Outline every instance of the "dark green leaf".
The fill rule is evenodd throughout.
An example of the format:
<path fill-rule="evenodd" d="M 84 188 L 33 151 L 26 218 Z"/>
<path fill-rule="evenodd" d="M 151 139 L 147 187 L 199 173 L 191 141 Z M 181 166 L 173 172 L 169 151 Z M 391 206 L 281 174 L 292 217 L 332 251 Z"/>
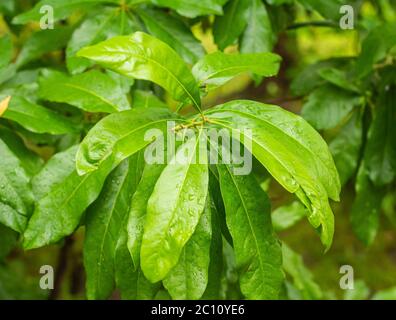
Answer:
<path fill-rule="evenodd" d="M 303 117 L 318 130 L 334 128 L 342 122 L 355 107 L 362 105 L 364 103 L 364 99 L 360 96 L 342 89 L 336 87 L 332 85 L 325 85 L 313 91 L 313 92 L 309 97 L 307 103 L 303 106 L 302 113 Z"/>
<path fill-rule="evenodd" d="M 187 63 L 194 64 L 198 59 L 204 55 L 204 50 L 202 46 L 189 29 L 183 22 L 176 17 L 169 15 L 158 10 L 151 10 L 148 9 L 144 10 L 140 10 L 139 15 L 143 20 L 149 32 L 153 35 L 166 43 L 174 49 Z"/>
<path fill-rule="evenodd" d="M 219 165 L 218 168 L 219 173 L 221 190 L 226 210 L 226 214 L 227 224 L 233 239 L 234 247 L 238 269 L 240 273 L 240 284 L 242 293 L 249 299 L 277 299 L 279 295 L 280 290 L 283 280 L 283 273 L 281 269 L 282 263 L 282 256 L 280 244 L 272 229 L 270 210 L 270 203 L 268 198 L 255 179 L 252 175 L 244 176 L 234 176 L 232 172 L 232 168 L 226 165 Z"/>
<path fill-rule="evenodd" d="M 86 223 L 86 234 L 84 248 L 84 263 L 87 276 L 87 295 L 88 299 L 105 299 L 109 297 L 112 292 L 114 285 L 114 262 L 119 233 L 125 228 L 124 221 L 130 207 L 132 196 L 135 190 L 140 177 L 141 166 L 139 154 L 122 162 L 108 177 L 101 193 L 97 201 L 88 209 Z"/>
<path fill-rule="evenodd" d="M 19 68 L 28 63 L 39 58 L 44 54 L 61 49 L 66 46 L 72 32 L 72 29 L 69 27 L 58 27 L 52 30 L 45 30 L 39 31 L 33 34 L 25 43 L 16 61 L 16 64 Z"/>
<path fill-rule="evenodd" d="M 361 147 L 362 145 L 362 133 L 363 135 L 362 120 L 360 115 L 357 111 L 342 129 L 338 133 L 334 140 L 332 140 L 329 146 L 337 168 L 340 175 L 341 185 L 344 185 L 352 176 L 357 170 Z"/>
<path fill-rule="evenodd" d="M 55 243 L 64 237 L 71 234 L 77 227 L 84 212 L 87 208 L 98 196 L 105 180 L 113 165 L 108 162 L 103 163 L 97 171 L 80 177 L 74 167 L 69 165 L 75 160 L 76 148 L 74 147 L 64 152 L 57 154 L 56 158 L 50 160 L 39 175 L 42 179 L 47 181 L 42 188 L 46 188 L 47 192 L 44 193 L 41 188 L 40 194 L 44 197 L 39 199 L 24 235 L 24 249 L 31 249 L 38 248 L 50 244 Z M 65 163 L 66 169 L 61 166 L 60 162 Z"/>
<path fill-rule="evenodd" d="M 247 22 L 249 18 L 249 1 L 245 0 L 230 0 L 226 5 L 224 9 L 224 15 L 216 17 L 213 28 L 213 32 L 215 43 L 218 45 L 219 49 L 223 50 L 230 45 L 234 43 L 243 32 L 246 26 Z"/>
<path fill-rule="evenodd" d="M 25 229 L 28 217 L 30 215 L 33 203 L 33 196 L 29 181 L 30 180 L 20 161 L 12 152 L 4 142 L 0 139 L 0 146 L 1 168 L 0 175 L 0 223 L 20 233 L 22 233 Z"/>
<path fill-rule="evenodd" d="M 201 15 L 218 14 L 222 14 L 222 6 L 226 0 L 202 0 L 198 1 L 194 0 L 150 0 L 150 2 L 161 7 L 167 7 L 176 10 L 180 14 L 187 17 L 194 18 Z"/>

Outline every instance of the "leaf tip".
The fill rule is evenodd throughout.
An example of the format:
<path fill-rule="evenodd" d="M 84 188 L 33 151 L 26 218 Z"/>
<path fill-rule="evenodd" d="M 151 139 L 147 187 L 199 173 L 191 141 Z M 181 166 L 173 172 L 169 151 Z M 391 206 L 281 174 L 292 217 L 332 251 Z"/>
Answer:
<path fill-rule="evenodd" d="M 0 102 L 0 117 L 5 113 L 9 105 L 11 98 L 11 96 L 7 96 L 5 99 Z"/>

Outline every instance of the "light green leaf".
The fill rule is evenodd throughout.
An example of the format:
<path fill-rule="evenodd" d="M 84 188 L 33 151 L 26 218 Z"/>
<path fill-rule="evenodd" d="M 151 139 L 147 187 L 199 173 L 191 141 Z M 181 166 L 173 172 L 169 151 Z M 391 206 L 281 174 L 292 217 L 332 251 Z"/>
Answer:
<path fill-rule="evenodd" d="M 157 108 L 141 109 L 139 108 L 110 115 L 98 122 L 94 128 L 92 128 L 81 144 L 77 156 L 77 169 L 80 175 L 97 170 L 102 163 L 111 158 L 116 165 L 126 158 L 149 145 L 153 141 L 151 136 L 145 139 L 146 132 L 151 129 L 159 130 L 165 133 L 167 129 L 167 125 L 168 121 L 177 121 L 177 116 L 166 109 L 162 108 Z"/>
<path fill-rule="evenodd" d="M 247 299 L 277 299 L 279 295 L 284 276 L 281 268 L 282 264 L 282 256 L 280 244 L 272 229 L 270 210 L 270 203 L 268 198 L 255 179 L 252 175 L 240 176 L 234 176 L 232 172 L 232 167 L 225 165 L 218 165 L 221 191 L 223 197 L 226 210 L 226 216 L 227 224 L 233 239 L 234 249 L 237 263 L 237 267 L 240 272 L 240 281 L 241 291 Z"/>
<path fill-rule="evenodd" d="M 396 300 L 396 287 L 393 287 L 388 289 L 380 291 L 374 294 L 374 295 L 372 298 L 372 300 Z"/>
<path fill-rule="evenodd" d="M 283 263 L 283 267 L 287 274 L 290 275 L 293 280 L 294 286 L 298 289 L 302 296 L 306 300 L 315 300 L 322 299 L 323 294 L 320 288 L 314 280 L 312 274 L 308 268 L 304 264 L 304 262 L 301 256 L 284 243 L 282 243 Z"/>
<path fill-rule="evenodd" d="M 88 58 L 105 67 L 127 76 L 138 79 L 149 80 L 165 88 L 172 96 L 175 100 L 183 102 L 188 101 L 192 103 L 196 109 L 200 110 L 200 96 L 199 89 L 188 67 L 176 52 L 166 44 L 159 40 L 142 32 L 137 32 L 130 36 L 122 36 L 116 37 L 93 46 L 82 49 L 77 56 Z"/>
<path fill-rule="evenodd" d="M 306 209 L 299 201 L 295 201 L 288 205 L 282 206 L 273 211 L 272 216 L 272 223 L 274 228 L 277 232 L 285 230 L 293 226 L 297 223 L 308 214 Z"/>
<path fill-rule="evenodd" d="M 177 264 L 170 272 L 163 282 L 164 285 L 174 300 L 196 300 L 201 298 L 204 293 L 207 286 L 209 277 L 208 273 L 209 269 L 212 232 L 212 210 L 215 209 L 211 199 L 208 196 L 206 205 L 199 222 L 192 236 L 183 249 Z"/>
<path fill-rule="evenodd" d="M 38 94 L 41 99 L 47 100 L 52 102 L 65 103 L 72 105 L 89 112 L 104 112 L 111 113 L 130 109 L 129 103 L 126 96 L 122 91 L 119 85 L 109 76 L 98 71 L 92 71 L 71 77 L 61 72 L 49 70 L 45 70 L 42 77 L 39 80 L 39 90 Z"/>
<path fill-rule="evenodd" d="M 132 96 L 132 107 L 135 108 L 167 108 L 169 107 L 154 94 L 152 92 L 140 90 L 134 90 Z"/>
<path fill-rule="evenodd" d="M 301 113 L 304 118 L 318 130 L 333 128 L 340 124 L 342 120 L 346 118 L 351 111 L 356 107 L 363 105 L 364 99 L 360 96 L 342 89 L 336 87 L 332 85 L 325 85 L 315 90 L 315 91 L 310 95 L 306 104 L 304 105 Z"/>
<path fill-rule="evenodd" d="M 235 54 L 227 54 L 220 52 L 215 52 L 215 53 L 207 55 L 196 64 L 193 69 L 193 73 L 198 82 L 209 86 L 211 89 L 222 85 L 234 77 L 242 73 L 250 72 L 256 75 L 267 77 L 275 76 L 279 70 L 281 58 L 278 55 L 270 53 Z"/>
<path fill-rule="evenodd" d="M 0 69 L 1 69 L 7 66 L 11 61 L 13 57 L 13 46 L 11 36 L 7 35 L 3 35 L 5 36 L 0 37 Z"/>
<path fill-rule="evenodd" d="M 140 178 L 141 159 L 138 154 L 131 158 L 123 161 L 108 177 L 101 193 L 97 201 L 88 209 L 86 221 L 86 234 L 84 246 L 84 264 L 87 276 L 87 295 L 88 299 L 107 299 L 113 291 L 115 274 L 114 269 L 114 262 L 119 233 L 125 228 L 124 222 L 130 206 L 133 193 Z"/>
<path fill-rule="evenodd" d="M 261 0 L 251 0 L 251 4 L 250 4 L 248 21 L 246 30 L 244 31 L 241 42 L 241 46 L 240 51 L 244 53 L 259 53 L 272 51 L 274 45 L 276 41 L 276 35 L 273 30 L 270 18 L 268 14 L 267 9 L 264 4 Z"/>
<path fill-rule="evenodd" d="M 356 280 L 354 283 L 354 288 L 351 290 L 346 290 L 344 296 L 344 300 L 366 300 L 369 298 L 370 294 L 370 290 L 367 285 L 363 280 Z"/>
<path fill-rule="evenodd" d="M 184 247 L 194 232 L 204 208 L 208 191 L 208 166 L 197 159 L 206 159 L 206 144 L 203 149 L 200 141 L 204 137 L 200 134 L 197 138 L 192 138 L 180 147 L 173 161 L 163 171 L 148 202 L 147 209 L 147 214 L 141 250 L 141 266 L 146 277 L 153 283 L 164 279 L 177 263 Z"/>
<path fill-rule="evenodd" d="M 309 210 L 308 218 L 311 224 L 320 231 L 321 239 L 327 249 L 331 245 L 334 229 L 334 218 L 327 198 L 339 201 L 340 183 L 337 171 L 327 145 L 320 135 L 305 121 L 300 117 L 275 106 L 267 105 L 251 101 L 233 101 L 212 109 L 205 113 L 209 120 L 234 132 L 245 145 L 279 183 L 288 191 L 296 194 Z"/>
<path fill-rule="evenodd" d="M 46 15 L 48 11 L 42 9 L 44 6 L 44 9 L 49 8 L 45 6 L 50 6 L 53 10 L 53 17 L 55 21 L 63 19 L 69 16 L 75 11 L 83 9 L 88 9 L 102 3 L 117 4 L 119 3 L 119 0 L 69 0 L 65 1 L 61 0 L 40 0 L 34 7 L 34 8 L 15 17 L 12 22 L 15 24 L 25 24 L 31 21 L 39 21 Z"/>
<path fill-rule="evenodd" d="M 68 70 L 73 74 L 80 73 L 92 65 L 92 62 L 84 58 L 76 57 L 76 53 L 85 46 L 93 45 L 116 36 L 130 34 L 138 29 L 134 22 L 125 16 L 127 13 L 123 10 L 119 10 L 119 8 L 111 8 L 101 7 L 101 8 L 89 15 L 79 27 L 74 32 L 68 44 L 66 51 L 66 62 Z"/>
<path fill-rule="evenodd" d="M 201 57 L 205 54 L 203 47 L 193 35 L 190 29 L 180 20 L 176 17 L 158 10 L 145 9 L 137 11 L 144 22 L 149 32 L 154 36 L 165 42 L 170 46 L 189 64 L 194 64 Z"/>
<path fill-rule="evenodd" d="M 24 235 L 24 249 L 30 249 L 37 248 L 54 243 L 71 234 L 78 226 L 83 213 L 87 208 L 98 196 L 105 180 L 112 168 L 112 164 L 107 163 L 103 163 L 97 171 L 83 176 L 79 176 L 74 168 L 70 163 L 75 159 L 76 147 L 70 149 L 57 155 L 55 159 L 51 159 L 43 169 L 43 173 L 39 173 L 42 179 L 48 179 L 49 184 L 45 183 L 43 187 L 49 190 L 45 193 L 40 190 L 40 194 L 44 196 L 39 199 Z M 59 165 L 62 160 L 65 162 L 66 170 Z"/>
<path fill-rule="evenodd" d="M 20 96 L 12 96 L 9 106 L 2 117 L 14 121 L 30 131 L 37 133 L 48 133 L 56 135 L 71 133 L 75 133 L 79 131 L 77 126 L 67 118 L 57 113 L 39 105 L 35 104 Z"/>

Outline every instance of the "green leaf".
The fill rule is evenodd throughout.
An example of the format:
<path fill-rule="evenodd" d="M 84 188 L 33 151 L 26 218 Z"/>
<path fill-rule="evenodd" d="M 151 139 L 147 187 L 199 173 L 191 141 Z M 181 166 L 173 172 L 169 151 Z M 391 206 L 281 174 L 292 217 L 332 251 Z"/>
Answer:
<path fill-rule="evenodd" d="M 345 3 L 341 0 L 334 0 L 330 1 L 324 0 L 298 0 L 300 3 L 308 9 L 317 11 L 319 13 L 324 17 L 327 18 L 337 21 L 341 18 L 342 15 L 340 13 L 340 7 Z"/>
<path fill-rule="evenodd" d="M 212 109 L 205 114 L 211 121 L 234 132 L 245 145 L 279 183 L 288 191 L 296 194 L 309 210 L 308 220 L 320 233 L 322 242 L 328 250 L 331 244 L 334 230 L 334 218 L 329 203 L 328 198 L 339 201 L 340 183 L 337 171 L 327 145 L 320 135 L 305 121 L 300 117 L 275 106 L 262 104 L 257 102 L 240 100 L 231 102 Z"/>
<path fill-rule="evenodd" d="M 344 300 L 366 300 L 369 298 L 370 294 L 370 290 L 367 285 L 363 280 L 356 280 L 354 283 L 354 288 L 351 290 L 346 290 L 344 296 Z"/>
<path fill-rule="evenodd" d="M 334 68 L 326 68 L 318 70 L 318 74 L 325 80 L 330 83 L 344 90 L 359 94 L 360 92 L 359 88 L 353 83 L 353 79 L 349 78 L 347 73 L 338 69 Z"/>
<path fill-rule="evenodd" d="M 65 47 L 71 35 L 72 31 L 71 27 L 59 27 L 52 30 L 47 30 L 39 31 L 33 34 L 25 43 L 16 61 L 17 68 L 19 68 L 25 65 L 30 62 L 40 58 L 44 54 L 55 51 L 61 49 Z"/>
<path fill-rule="evenodd" d="M 44 13 L 40 12 L 44 6 L 50 6 L 53 10 L 53 15 L 54 21 L 60 20 L 65 18 L 72 14 L 75 11 L 83 9 L 88 9 L 102 3 L 117 4 L 119 3 L 119 0 L 70 0 L 66 1 L 60 0 L 40 0 L 34 7 L 34 8 L 15 17 L 12 22 L 15 24 L 25 24 L 31 21 L 39 21 L 46 15 L 47 11 L 44 11 Z"/>
<path fill-rule="evenodd" d="M 119 8 L 109 8 L 103 7 L 88 16 L 83 22 L 74 32 L 68 44 L 66 51 L 66 62 L 68 70 L 73 74 L 80 73 L 92 65 L 92 62 L 84 58 L 76 57 L 76 53 L 85 46 L 93 45 L 116 36 L 130 34 L 137 30 L 137 26 L 129 19 L 124 16 L 127 14 L 124 10 L 119 10 Z"/>
<path fill-rule="evenodd" d="M 320 71 L 324 69 L 335 68 L 345 68 L 347 60 L 349 59 L 339 58 L 336 59 L 332 59 L 321 61 L 317 63 L 308 65 L 307 67 L 303 68 L 300 72 L 296 74 L 291 84 L 291 92 L 296 96 L 304 96 L 308 94 L 316 88 L 321 86 L 327 82 L 320 76 Z"/>
<path fill-rule="evenodd" d="M 369 173 L 364 162 L 363 162 L 359 170 L 355 187 L 357 194 L 353 204 L 351 215 L 351 224 L 354 232 L 360 241 L 361 241 L 366 245 L 371 245 L 373 242 L 377 234 L 379 226 L 379 217 L 382 199 L 383 199 L 385 192 L 384 188 L 379 188 L 374 186 L 369 177 Z"/>
<path fill-rule="evenodd" d="M 129 213 L 127 226 L 128 240 L 127 244 L 131 257 L 136 272 L 139 269 L 140 263 L 140 252 L 142 241 L 147 210 L 147 203 L 161 174 L 165 167 L 165 165 L 161 165 L 146 165 L 143 172 L 142 178 L 133 197 L 131 208 Z"/>
<path fill-rule="evenodd" d="M 77 56 L 88 58 L 96 62 L 105 67 L 127 76 L 138 79 L 149 80 L 161 86 L 169 92 L 175 100 L 183 102 L 187 101 L 191 101 L 196 109 L 200 110 L 200 96 L 199 89 L 188 67 L 176 52 L 166 44 L 159 40 L 142 32 L 137 32 L 130 36 L 123 36 L 115 37 L 111 39 L 94 46 L 82 49 Z"/>
<path fill-rule="evenodd" d="M 344 185 L 353 175 L 357 171 L 360 152 L 362 145 L 362 134 L 363 136 L 362 120 L 359 112 L 355 112 L 345 126 L 340 130 L 335 138 L 331 142 L 329 146 L 341 179 L 341 185 Z"/>
<path fill-rule="evenodd" d="M 211 195 L 207 196 L 212 200 L 211 213 L 212 233 L 212 237 L 210 247 L 210 259 L 208 273 L 208 281 L 205 292 L 202 297 L 203 300 L 217 300 L 221 296 L 222 282 L 221 275 L 223 271 L 223 241 L 221 227 L 221 223 L 220 219 L 222 218 L 218 212 L 215 203 L 214 203 Z"/>
<path fill-rule="evenodd" d="M 373 69 L 374 64 L 384 59 L 388 53 L 391 48 L 396 45 L 396 23 L 384 23 L 373 29 L 369 33 L 362 43 L 362 49 L 361 53 L 356 62 L 355 67 L 355 75 L 360 78 L 367 76 Z"/>
<path fill-rule="evenodd" d="M 280 244 L 272 229 L 270 211 L 270 203 L 268 198 L 255 179 L 252 175 L 240 176 L 234 176 L 232 172 L 232 167 L 225 165 L 218 165 L 221 191 L 225 203 L 227 224 L 233 239 L 234 248 L 238 269 L 240 273 L 240 281 L 241 291 L 247 299 L 277 299 L 283 282 L 282 261 Z"/>
<path fill-rule="evenodd" d="M 0 246 L 0 262 L 4 262 L 3 261 L 11 251 L 16 244 L 17 242 L 18 235 L 15 231 L 0 224 L 0 239 L 1 237 Z"/>
<path fill-rule="evenodd" d="M 190 18 L 194 18 L 201 15 L 222 14 L 222 6 L 225 2 L 225 0 L 203 0 L 199 1 L 193 0 L 150 0 L 150 2 L 158 6 L 170 8 L 176 10 L 179 14 Z"/>
<path fill-rule="evenodd" d="M 241 42 L 241 46 L 240 51 L 244 53 L 259 53 L 272 51 L 273 48 L 276 41 L 276 35 L 273 30 L 270 18 L 268 14 L 267 9 L 263 2 L 260 0 L 252 0 L 250 5 L 248 21 L 246 29 L 243 34 Z"/>
<path fill-rule="evenodd" d="M 120 289 L 122 298 L 129 300 L 153 300 L 160 288 L 160 283 L 151 284 L 149 280 L 148 281 L 139 267 L 136 271 L 127 247 L 127 231 L 123 228 L 117 245 L 115 261 L 116 273 L 116 279 L 117 287 Z"/>
<path fill-rule="evenodd" d="M 43 164 L 43 160 L 35 153 L 27 148 L 24 142 L 20 136 L 11 130 L 6 128 L 0 127 L 0 133 L 1 139 L 7 146 L 12 152 L 20 161 L 27 174 L 30 176 L 36 175 L 41 168 L 42 168 Z"/>
<path fill-rule="evenodd" d="M 194 232 L 204 208 L 208 191 L 208 164 L 197 163 L 197 158 L 206 159 L 206 144 L 203 149 L 200 141 L 204 137 L 200 134 L 197 138 L 192 138 L 180 147 L 173 161 L 165 168 L 156 184 L 147 206 L 147 214 L 141 250 L 141 266 L 146 277 L 152 282 L 157 282 L 165 278 L 173 267 L 177 264 L 183 248 Z"/>
<path fill-rule="evenodd" d="M 314 280 L 311 272 L 304 264 L 302 257 L 291 249 L 291 248 L 284 243 L 282 243 L 283 263 L 283 267 L 287 274 L 290 275 L 293 280 L 294 286 L 298 289 L 302 296 L 306 300 L 317 300 L 323 298 L 323 294 L 320 288 Z"/>
<path fill-rule="evenodd" d="M 205 54 L 203 47 L 197 39 L 193 35 L 190 29 L 180 20 L 176 17 L 162 12 L 163 11 L 146 9 L 137 11 L 144 22 L 149 32 L 154 36 L 165 42 L 170 46 L 189 64 L 193 64 Z"/>
<path fill-rule="evenodd" d="M 373 295 L 372 300 L 395 300 L 396 298 L 396 287 L 394 287 L 384 290 L 378 292 Z"/>
<path fill-rule="evenodd" d="M 7 35 L 5 35 L 0 38 L 0 69 L 1 69 L 7 66 L 11 61 L 13 57 L 13 46 L 11 36 Z"/>
<path fill-rule="evenodd" d="M 219 49 L 223 50 L 230 45 L 234 44 L 234 43 L 243 32 L 246 26 L 247 22 L 249 18 L 249 1 L 245 0 L 230 0 L 226 5 L 224 9 L 224 15 L 216 17 L 213 28 L 213 32 L 215 43 L 218 45 Z"/>
<path fill-rule="evenodd" d="M 46 188 L 47 192 L 39 191 L 43 197 L 36 203 L 35 210 L 30 220 L 27 228 L 24 234 L 24 249 L 31 249 L 37 248 L 54 243 L 71 234 L 78 226 L 81 218 L 84 212 L 90 204 L 94 202 L 98 196 L 105 180 L 112 168 L 112 164 L 107 163 L 103 163 L 97 171 L 83 176 L 79 176 L 74 168 L 70 163 L 74 161 L 77 148 L 74 147 L 64 152 L 58 154 L 50 160 L 39 175 L 41 179 L 50 182 L 44 184 L 43 188 Z M 60 161 L 65 163 L 66 169 L 62 168 Z"/>
<path fill-rule="evenodd" d="M 108 177 L 101 193 L 97 201 L 88 209 L 86 221 L 86 234 L 84 246 L 84 264 L 87 276 L 87 295 L 88 299 L 106 299 L 111 295 L 114 285 L 114 261 L 118 239 L 117 235 L 123 230 L 125 218 L 131 204 L 131 199 L 137 184 L 140 178 L 140 172 L 141 164 L 138 155 L 123 161 Z"/>
<path fill-rule="evenodd" d="M 61 72 L 49 70 L 45 70 L 42 77 L 39 80 L 39 89 L 38 94 L 41 99 L 47 100 L 52 102 L 65 103 L 72 105 L 89 112 L 104 112 L 111 113 L 130 109 L 129 103 L 126 96 L 122 91 L 120 86 L 109 76 L 98 71 L 92 71 L 71 77 Z"/>
<path fill-rule="evenodd" d="M 365 161 L 369 176 L 376 186 L 383 186 L 392 182 L 396 175 L 396 130 L 395 126 L 396 116 L 396 111 L 394 105 L 396 97 L 395 90 L 395 86 L 390 86 L 388 91 L 384 93 L 378 102 L 378 110 L 375 118 L 371 125 L 368 135 L 368 139 L 365 154 Z"/>
<path fill-rule="evenodd" d="M 29 181 L 30 180 L 23 167 L 20 161 L 12 152 L 4 142 L 0 139 L 0 150 L 1 166 L 2 170 L 0 172 L 0 223 L 20 233 L 24 232 L 29 215 L 30 215 L 33 203 L 33 196 Z"/>
<path fill-rule="evenodd" d="M 288 205 L 282 206 L 273 211 L 272 216 L 272 223 L 274 228 L 277 232 L 286 230 L 293 226 L 297 223 L 303 218 L 307 215 L 307 211 L 305 207 L 299 201 L 295 201 Z"/>
<path fill-rule="evenodd" d="M 148 130 L 153 129 L 160 130 L 165 133 L 167 129 L 167 125 L 168 121 L 177 121 L 177 116 L 166 109 L 162 108 L 152 108 L 148 109 L 136 109 L 113 114 L 110 115 L 100 121 L 90 131 L 81 144 L 77 156 L 77 170 L 80 175 L 97 170 L 102 163 L 111 158 L 116 165 L 126 158 L 149 145 L 152 141 L 152 138 L 144 139 Z"/>
<path fill-rule="evenodd" d="M 193 69 L 193 73 L 198 82 L 209 86 L 211 89 L 222 85 L 234 77 L 242 73 L 250 72 L 259 76 L 270 77 L 276 75 L 279 70 L 281 58 L 278 55 L 270 53 L 235 54 L 227 54 L 220 52 L 215 52 L 215 53 L 207 55 L 196 64 Z"/>
<path fill-rule="evenodd" d="M 174 300 L 196 300 L 201 298 L 204 293 L 207 286 L 209 277 L 208 273 L 209 269 L 212 232 L 212 210 L 215 210 L 212 200 L 208 196 L 206 205 L 194 233 L 183 249 L 177 264 L 170 272 L 163 282 L 164 285 Z"/>
<path fill-rule="evenodd" d="M 325 85 L 315 90 L 315 91 L 310 95 L 306 104 L 304 105 L 301 113 L 304 118 L 318 130 L 334 128 L 342 122 L 355 107 L 362 105 L 364 101 L 362 97 L 331 85 Z"/>
<path fill-rule="evenodd" d="M 167 108 L 169 107 L 154 94 L 152 92 L 140 90 L 134 90 L 132 96 L 132 107 L 135 108 Z"/>
<path fill-rule="evenodd" d="M 30 131 L 37 133 L 48 133 L 56 135 L 79 132 L 78 127 L 67 118 L 57 113 L 39 105 L 35 104 L 20 96 L 12 96 L 9 106 L 2 117 L 14 121 Z"/>

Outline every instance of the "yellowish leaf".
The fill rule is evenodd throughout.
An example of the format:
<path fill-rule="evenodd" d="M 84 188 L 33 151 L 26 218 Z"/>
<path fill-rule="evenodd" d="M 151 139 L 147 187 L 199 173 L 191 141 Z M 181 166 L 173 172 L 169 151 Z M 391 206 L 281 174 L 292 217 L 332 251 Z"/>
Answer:
<path fill-rule="evenodd" d="M 4 99 L 4 100 L 0 102 L 0 117 L 2 116 L 7 109 L 10 101 L 11 100 L 11 96 L 9 96 Z"/>

